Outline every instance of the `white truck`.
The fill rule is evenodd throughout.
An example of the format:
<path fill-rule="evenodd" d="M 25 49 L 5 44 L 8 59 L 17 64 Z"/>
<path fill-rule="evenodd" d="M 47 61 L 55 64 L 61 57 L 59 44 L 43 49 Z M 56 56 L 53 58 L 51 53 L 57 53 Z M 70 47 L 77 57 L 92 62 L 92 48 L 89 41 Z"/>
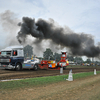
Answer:
<path fill-rule="evenodd" d="M 13 69 L 17 70 L 28 69 L 32 69 L 37 70 L 38 68 L 39 59 L 35 58 L 34 57 L 32 61 L 31 59 L 29 60 L 24 60 L 24 55 L 23 46 L 11 46 L 9 47 L 8 47 L 4 49 L 1 50 L 0 55 L 0 66 L 2 66 L 6 69 Z"/>

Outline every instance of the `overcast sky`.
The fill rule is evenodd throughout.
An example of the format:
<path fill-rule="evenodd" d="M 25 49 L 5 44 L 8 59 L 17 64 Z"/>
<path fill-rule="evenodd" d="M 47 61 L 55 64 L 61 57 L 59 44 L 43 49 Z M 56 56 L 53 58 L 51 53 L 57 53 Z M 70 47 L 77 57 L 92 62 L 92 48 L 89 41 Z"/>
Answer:
<path fill-rule="evenodd" d="M 9 22 L 7 25 L 7 21 L 5 22 L 3 18 L 0 20 L 0 48 L 1 48 L 5 45 L 9 45 L 9 43 L 7 43 L 7 39 L 8 37 L 8 42 L 11 36 L 14 37 L 15 35 L 15 38 L 17 33 L 19 30 L 19 26 L 18 28 L 17 22 L 21 21 L 23 16 L 34 18 L 35 18 L 36 21 L 38 18 L 42 18 L 46 20 L 47 20 L 50 18 L 54 19 L 59 25 L 63 26 L 67 26 L 72 30 L 75 32 L 79 32 L 77 33 L 83 32 L 87 34 L 91 34 L 94 37 L 95 43 L 98 43 L 100 39 L 100 4 L 100 0 L 0 0 L 0 17 L 8 10 L 10 11 L 12 15 L 14 20 L 16 20 L 12 23 L 15 24 L 10 27 Z M 14 29 L 13 30 L 13 31 L 10 30 Z M 8 30 L 7 28 L 8 26 Z M 9 35 L 10 33 L 10 37 Z M 2 20 L 3 19 L 3 22 Z"/>

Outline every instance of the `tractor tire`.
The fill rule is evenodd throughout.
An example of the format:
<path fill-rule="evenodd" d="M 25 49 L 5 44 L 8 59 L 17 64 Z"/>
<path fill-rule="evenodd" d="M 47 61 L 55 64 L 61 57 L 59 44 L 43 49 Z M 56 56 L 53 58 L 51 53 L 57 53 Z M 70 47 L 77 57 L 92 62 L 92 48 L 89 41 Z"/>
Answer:
<path fill-rule="evenodd" d="M 38 69 L 38 65 L 36 63 L 34 66 L 34 70 L 37 71 Z"/>
<path fill-rule="evenodd" d="M 66 67 L 63 67 L 63 70 L 66 70 Z"/>
<path fill-rule="evenodd" d="M 22 67 L 20 63 L 17 63 L 15 67 L 16 72 L 17 71 L 19 71 L 23 68 Z"/>

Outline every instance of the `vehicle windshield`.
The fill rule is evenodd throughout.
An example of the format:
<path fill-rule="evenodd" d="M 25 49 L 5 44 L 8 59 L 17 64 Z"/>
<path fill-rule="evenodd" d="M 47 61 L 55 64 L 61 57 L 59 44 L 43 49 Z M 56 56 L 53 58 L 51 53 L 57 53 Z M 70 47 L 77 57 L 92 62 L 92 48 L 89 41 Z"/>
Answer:
<path fill-rule="evenodd" d="M 11 56 L 11 51 L 1 51 L 1 56 Z"/>
<path fill-rule="evenodd" d="M 62 54 L 62 57 L 65 57 L 65 54 Z"/>

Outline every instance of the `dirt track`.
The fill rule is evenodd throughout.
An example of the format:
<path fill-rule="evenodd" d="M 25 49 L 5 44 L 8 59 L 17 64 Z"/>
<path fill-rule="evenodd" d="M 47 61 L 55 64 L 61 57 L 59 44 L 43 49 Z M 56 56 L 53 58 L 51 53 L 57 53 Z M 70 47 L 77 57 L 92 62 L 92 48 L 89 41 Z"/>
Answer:
<path fill-rule="evenodd" d="M 36 87 L 32 86 L 24 88 L 12 89 L 12 88 L 4 90 L 1 89 L 0 94 L 0 100 L 100 100 L 100 74 L 97 75 L 91 76 L 90 76 L 83 79 L 84 78 L 80 79 L 82 78 L 78 79 L 76 79 L 73 81 L 72 82 L 68 81 L 64 81 L 51 84 L 47 85 L 46 84 L 41 86 Z"/>
<path fill-rule="evenodd" d="M 23 78 L 39 77 L 47 76 L 60 75 L 60 71 L 58 70 L 40 70 L 36 71 L 32 70 L 26 70 L 18 71 L 10 70 L 0 69 L 0 80 L 12 79 Z M 72 69 L 73 74 L 74 73 L 83 72 L 89 72 L 94 70 L 95 68 L 91 67 L 92 68 L 65 68 L 67 69 L 63 71 L 63 74 L 68 74 L 70 69 Z M 96 71 L 100 70 L 100 68 L 96 68 L 98 70 Z"/>

